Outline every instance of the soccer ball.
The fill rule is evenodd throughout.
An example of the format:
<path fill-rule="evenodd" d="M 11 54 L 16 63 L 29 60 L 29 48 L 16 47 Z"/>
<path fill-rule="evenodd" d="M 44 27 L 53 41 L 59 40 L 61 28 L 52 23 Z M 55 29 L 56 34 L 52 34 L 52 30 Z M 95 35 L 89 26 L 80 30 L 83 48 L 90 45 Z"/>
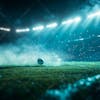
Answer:
<path fill-rule="evenodd" d="M 39 58 L 38 57 L 37 62 L 39 65 L 43 65 L 44 63 L 43 59 Z"/>

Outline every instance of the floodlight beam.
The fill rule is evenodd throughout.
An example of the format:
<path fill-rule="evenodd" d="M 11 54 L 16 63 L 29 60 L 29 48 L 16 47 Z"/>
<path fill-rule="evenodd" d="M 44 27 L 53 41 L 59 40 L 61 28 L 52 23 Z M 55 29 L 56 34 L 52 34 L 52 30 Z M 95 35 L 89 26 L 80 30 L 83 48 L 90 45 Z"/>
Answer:
<path fill-rule="evenodd" d="M 25 32 L 29 32 L 31 30 L 28 28 L 24 29 L 16 29 L 16 33 Z"/>
<path fill-rule="evenodd" d="M 81 21 L 81 17 L 77 17 L 73 20 L 76 22 L 80 22 Z"/>
<path fill-rule="evenodd" d="M 90 14 L 86 17 L 88 18 L 93 18 L 99 16 L 100 16 L 100 11 L 92 14 Z"/>
<path fill-rule="evenodd" d="M 77 18 L 70 19 L 62 22 L 62 25 L 69 24 L 71 24 L 75 22 L 80 22 L 81 21 L 81 17 L 75 17 Z"/>
<path fill-rule="evenodd" d="M 58 26 L 58 24 L 56 23 L 52 23 L 50 24 L 49 24 L 45 27 L 48 28 L 54 28 Z"/>
<path fill-rule="evenodd" d="M 70 24 L 74 21 L 71 19 L 70 20 L 64 21 L 62 22 L 63 26 L 65 24 Z"/>
<path fill-rule="evenodd" d="M 39 26 L 33 27 L 33 31 L 37 31 L 45 29 L 44 28 L 44 26 L 40 25 L 42 26 Z"/>
<path fill-rule="evenodd" d="M 0 30 L 3 31 L 10 32 L 12 30 L 10 28 L 0 27 Z"/>

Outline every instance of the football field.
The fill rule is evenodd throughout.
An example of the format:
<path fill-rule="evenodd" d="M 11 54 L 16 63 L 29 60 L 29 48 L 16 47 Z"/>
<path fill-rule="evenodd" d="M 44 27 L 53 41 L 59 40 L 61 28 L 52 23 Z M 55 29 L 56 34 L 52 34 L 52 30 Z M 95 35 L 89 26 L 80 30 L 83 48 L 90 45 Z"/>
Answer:
<path fill-rule="evenodd" d="M 26 67 L 28 66 L 22 67 L 18 66 L 14 67 L 15 66 L 8 67 L 4 67 L 0 68 L 0 99 L 5 99 L 10 98 L 11 100 L 15 99 L 13 100 L 36 100 L 40 98 L 46 91 L 46 90 L 50 89 L 57 88 L 61 85 L 66 84 L 73 83 L 79 80 L 80 79 L 90 77 L 95 75 L 100 74 L 100 62 L 66 62 L 59 66 L 40 66 Z M 16 97 L 16 99 L 13 98 Z"/>

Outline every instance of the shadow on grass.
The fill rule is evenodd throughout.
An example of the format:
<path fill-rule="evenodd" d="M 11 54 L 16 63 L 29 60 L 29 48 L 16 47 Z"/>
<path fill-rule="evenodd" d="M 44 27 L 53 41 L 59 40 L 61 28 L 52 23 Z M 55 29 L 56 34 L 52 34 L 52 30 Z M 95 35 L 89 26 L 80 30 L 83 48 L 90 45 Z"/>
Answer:
<path fill-rule="evenodd" d="M 12 65 L 10 66 L 0 66 L 0 69 L 8 69 L 12 68 L 10 69 L 14 68 L 18 68 L 29 67 L 48 67 L 45 65 L 33 65 L 29 66 L 31 65 L 19 66 Z"/>

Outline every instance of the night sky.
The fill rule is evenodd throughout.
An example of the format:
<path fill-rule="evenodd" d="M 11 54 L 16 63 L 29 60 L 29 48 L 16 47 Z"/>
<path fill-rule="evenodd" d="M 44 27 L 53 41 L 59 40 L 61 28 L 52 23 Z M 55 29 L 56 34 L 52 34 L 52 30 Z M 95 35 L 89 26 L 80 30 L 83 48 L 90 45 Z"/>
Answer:
<path fill-rule="evenodd" d="M 89 5 L 91 7 L 93 6 L 91 5 L 90 4 L 87 0 L 0 0 L 0 20 L 2 21 L 6 21 L 7 19 L 8 23 L 8 24 L 13 25 L 29 25 L 39 22 L 45 22 L 45 23 L 49 21 L 56 20 L 61 20 L 61 19 L 69 16 L 76 13 L 76 12 L 80 11 L 83 7 L 83 5 Z M 4 25 L 4 22 L 3 23 Z"/>
<path fill-rule="evenodd" d="M 9 27 L 12 29 L 11 32 L 6 32 L 0 31 L 0 65 L 22 64 L 27 65 L 36 63 L 36 59 L 41 58 L 43 58 L 46 62 L 55 63 L 53 62 L 68 61 L 100 61 L 100 19 L 98 20 L 94 20 L 88 25 L 87 26 L 88 21 L 85 20 L 87 15 L 91 12 L 94 12 L 100 9 L 100 0 L 0 0 L 0 26 Z M 51 30 L 44 30 L 39 32 L 35 32 L 31 31 L 31 32 L 17 34 L 15 31 L 16 28 L 20 28 L 27 27 L 32 28 L 34 25 L 41 24 L 45 25 L 52 22 L 58 22 L 59 24 L 60 25 L 56 28 Z M 79 14 L 82 18 L 82 22 L 74 29 L 73 30 L 74 26 L 73 24 L 69 29 L 66 29 L 66 27 L 62 27 L 61 24 L 62 21 L 68 18 L 73 18 Z"/>

